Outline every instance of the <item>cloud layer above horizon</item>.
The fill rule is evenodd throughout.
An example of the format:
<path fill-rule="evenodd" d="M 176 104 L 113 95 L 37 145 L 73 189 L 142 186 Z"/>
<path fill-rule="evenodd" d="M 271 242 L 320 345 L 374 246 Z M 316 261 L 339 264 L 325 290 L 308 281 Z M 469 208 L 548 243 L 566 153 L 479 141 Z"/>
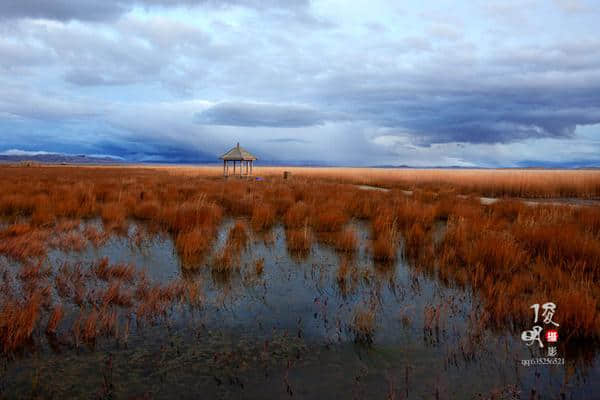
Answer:
<path fill-rule="evenodd" d="M 78 0 L 0 2 L 0 152 L 9 150 L 113 155 L 130 161 L 201 162 L 214 159 L 238 141 L 263 160 L 286 163 L 303 162 L 346 165 L 481 166 L 525 166 L 532 165 L 577 166 L 600 165 L 600 41 L 596 27 L 600 14 L 600 4 L 592 0 L 477 0 L 466 2 L 443 0 L 427 6 L 418 1 L 392 2 L 381 0 L 331 1 L 289 0 Z"/>

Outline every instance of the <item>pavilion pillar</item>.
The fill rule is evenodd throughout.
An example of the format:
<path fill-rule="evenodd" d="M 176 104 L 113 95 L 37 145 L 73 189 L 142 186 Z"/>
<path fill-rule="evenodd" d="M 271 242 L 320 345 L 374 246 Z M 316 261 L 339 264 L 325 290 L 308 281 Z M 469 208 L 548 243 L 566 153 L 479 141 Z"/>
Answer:
<path fill-rule="evenodd" d="M 236 173 L 236 162 L 237 161 L 233 160 L 233 174 L 235 177 Z"/>
<path fill-rule="evenodd" d="M 226 176 L 226 160 L 223 160 L 223 176 Z"/>
<path fill-rule="evenodd" d="M 250 163 L 250 175 L 253 175 L 253 160 L 251 160 Z"/>

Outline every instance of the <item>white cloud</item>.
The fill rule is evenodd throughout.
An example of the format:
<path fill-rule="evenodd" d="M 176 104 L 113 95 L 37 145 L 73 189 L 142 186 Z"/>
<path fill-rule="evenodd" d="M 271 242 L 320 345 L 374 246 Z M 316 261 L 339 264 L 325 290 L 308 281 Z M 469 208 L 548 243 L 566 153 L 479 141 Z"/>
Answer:
<path fill-rule="evenodd" d="M 44 151 L 28 151 L 16 149 L 10 149 L 0 153 L 0 155 L 11 156 L 34 156 L 39 155 L 54 154 L 58 154 Z"/>

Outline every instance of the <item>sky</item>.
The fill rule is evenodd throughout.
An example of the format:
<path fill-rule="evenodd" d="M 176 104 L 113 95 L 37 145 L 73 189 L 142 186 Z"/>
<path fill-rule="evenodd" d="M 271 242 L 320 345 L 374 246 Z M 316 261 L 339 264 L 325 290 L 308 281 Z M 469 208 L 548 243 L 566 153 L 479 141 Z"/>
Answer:
<path fill-rule="evenodd" d="M 472 0 L 468 1 L 298 0 L 21 0 L 0 2 L 0 154 L 48 152 L 112 156 L 135 162 L 201 163 L 214 160 L 238 142 L 265 162 L 343 165 L 475 166 L 479 167 L 562 166 L 600 166 L 600 2 L 593 0 Z"/>

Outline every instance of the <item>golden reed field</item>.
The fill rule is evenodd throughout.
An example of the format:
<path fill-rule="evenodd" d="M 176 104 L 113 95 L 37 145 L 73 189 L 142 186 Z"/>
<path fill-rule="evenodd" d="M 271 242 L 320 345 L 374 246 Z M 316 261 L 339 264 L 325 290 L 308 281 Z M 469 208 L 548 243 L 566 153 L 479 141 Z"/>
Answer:
<path fill-rule="evenodd" d="M 154 284 L 130 265 L 110 265 L 105 258 L 96 261 L 88 270 L 65 263 L 58 271 L 51 271 L 44 259 L 52 249 L 77 251 L 90 244 L 98 246 L 114 235 L 124 235 L 132 222 L 145 225 L 148 234 L 163 233 L 172 237 L 185 269 L 209 268 L 217 275 L 241 268 L 237 260 L 251 232 L 267 234 L 276 223 L 284 225 L 288 251 L 301 258 L 315 242 L 326 244 L 343 256 L 336 272 L 340 285 L 353 270 L 353 256 L 357 249 L 357 234 L 350 221 L 364 221 L 370 228 L 369 251 L 380 269 L 402 257 L 412 268 L 436 276 L 447 284 L 471 290 L 482 300 L 485 310 L 480 322 L 490 328 L 509 328 L 529 324 L 530 306 L 542 296 L 560 304 L 555 318 L 560 321 L 561 337 L 569 339 L 600 339 L 600 207 L 546 204 L 528 205 L 515 198 L 568 198 L 591 199 L 600 197 L 600 171 L 510 170 L 408 170 L 345 168 L 255 168 L 256 179 L 223 178 L 221 167 L 112 166 L 108 167 L 42 166 L 0 166 L 0 218 L 0 278 L 0 350 L 5 354 L 18 353 L 35 342 L 38 335 L 52 335 L 58 331 L 69 332 L 74 345 L 93 342 L 100 336 L 126 337 L 130 327 L 117 317 L 124 309 L 139 321 L 158 319 L 174 303 L 196 304 L 199 287 L 180 279 L 167 284 Z M 219 225 L 228 217 L 237 218 L 221 250 L 212 251 Z M 373 317 L 368 311 L 358 311 L 354 321 L 357 333 L 369 332 Z M 77 229 L 81 221 L 101 220 L 103 228 Z M 74 319 L 64 318 L 65 303 L 72 304 L 78 314 Z M 503 197 L 501 201 L 488 205 L 482 204 L 477 196 Z M 361 190 L 356 184 L 383 186 L 390 191 Z M 257 258 L 251 268 L 260 276 L 265 262 Z M 292 172 L 292 179 L 281 179 L 284 169 Z M 103 289 L 97 289 L 91 282 L 108 282 Z"/>
<path fill-rule="evenodd" d="M 405 169 L 371 168 L 275 167 L 255 167 L 255 176 L 281 176 L 284 171 L 290 171 L 295 176 L 320 179 L 337 183 L 349 183 L 379 186 L 389 188 L 440 190 L 444 189 L 462 193 L 496 197 L 551 198 L 593 198 L 600 199 L 600 170 L 551 170 L 529 169 L 498 169 L 494 170 L 478 169 Z M 221 176 L 223 172 L 221 166 L 203 166 L 197 167 L 179 166 L 151 167 L 165 169 L 173 173 L 202 176 Z"/>

